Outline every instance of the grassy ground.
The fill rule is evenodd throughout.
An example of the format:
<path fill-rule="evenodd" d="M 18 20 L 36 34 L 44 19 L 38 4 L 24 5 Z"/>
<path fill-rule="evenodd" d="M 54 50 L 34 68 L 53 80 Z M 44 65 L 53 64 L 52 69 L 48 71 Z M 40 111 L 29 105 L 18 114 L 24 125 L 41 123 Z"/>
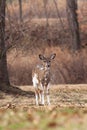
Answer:
<path fill-rule="evenodd" d="M 51 97 L 51 104 L 50 106 L 44 105 L 46 106 L 35 106 L 35 99 L 33 93 L 32 95 L 26 94 L 25 93 L 21 95 L 15 94 L 16 95 L 10 94 L 8 96 L 8 94 L 1 92 L 0 93 L 0 130 L 26 130 L 49 130 L 53 129 L 58 130 L 86 130 L 87 126 L 86 119 L 87 121 L 87 85 L 81 84 L 83 85 L 57 85 L 51 86 L 51 93 L 50 91 Z M 21 86 L 20 89 L 22 89 L 24 91 L 34 91 L 33 87 L 31 86 Z"/>

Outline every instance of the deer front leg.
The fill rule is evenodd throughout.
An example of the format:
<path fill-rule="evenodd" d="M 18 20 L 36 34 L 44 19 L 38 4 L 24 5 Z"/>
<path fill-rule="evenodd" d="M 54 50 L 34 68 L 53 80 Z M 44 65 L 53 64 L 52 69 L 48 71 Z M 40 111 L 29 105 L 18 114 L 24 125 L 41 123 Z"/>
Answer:
<path fill-rule="evenodd" d="M 49 89 L 46 90 L 46 91 L 47 103 L 49 106 L 50 104 L 50 98 L 49 93 Z"/>

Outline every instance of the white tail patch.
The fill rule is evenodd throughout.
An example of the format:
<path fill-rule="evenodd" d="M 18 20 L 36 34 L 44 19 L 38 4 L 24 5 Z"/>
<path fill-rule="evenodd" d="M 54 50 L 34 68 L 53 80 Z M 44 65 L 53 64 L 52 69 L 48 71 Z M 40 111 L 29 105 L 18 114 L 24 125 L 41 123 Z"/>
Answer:
<path fill-rule="evenodd" d="M 34 79 L 32 79 L 34 87 L 38 87 L 36 86 L 39 84 L 38 77 L 38 76 L 35 72 L 33 78 Z"/>

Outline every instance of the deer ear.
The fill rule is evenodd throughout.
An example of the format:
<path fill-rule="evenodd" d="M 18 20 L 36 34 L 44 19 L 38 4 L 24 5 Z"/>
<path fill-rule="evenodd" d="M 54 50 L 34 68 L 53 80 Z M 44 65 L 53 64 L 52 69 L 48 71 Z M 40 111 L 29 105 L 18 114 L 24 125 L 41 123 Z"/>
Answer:
<path fill-rule="evenodd" d="M 39 54 L 39 56 L 40 60 L 44 60 L 46 58 L 41 54 Z"/>
<path fill-rule="evenodd" d="M 50 57 L 51 60 L 55 58 L 56 56 L 55 52 L 54 55 L 53 53 Z"/>

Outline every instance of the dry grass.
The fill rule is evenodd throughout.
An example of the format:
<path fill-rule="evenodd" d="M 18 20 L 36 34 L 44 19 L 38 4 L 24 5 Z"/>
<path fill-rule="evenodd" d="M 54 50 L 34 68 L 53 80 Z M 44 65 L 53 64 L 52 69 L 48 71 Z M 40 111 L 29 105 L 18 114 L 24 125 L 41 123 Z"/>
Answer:
<path fill-rule="evenodd" d="M 6 109 L 11 108 L 9 109 L 13 108 L 11 109 L 15 108 L 16 109 L 22 108 L 20 109 L 31 109 L 35 108 L 39 110 L 41 109 L 46 110 L 46 109 L 50 109 L 50 110 L 54 108 L 85 108 L 86 110 L 87 106 L 87 85 L 85 84 L 72 85 L 70 84 L 66 84 L 64 85 L 51 85 L 50 93 L 51 105 L 49 106 L 45 105 L 44 107 L 42 106 L 36 106 L 35 103 L 35 99 L 34 95 L 28 95 L 30 94 L 22 95 L 18 95 L 6 94 L 0 91 L 0 97 L 2 97 L 2 99 L 0 99 L 0 108 L 2 109 Z M 20 89 L 25 91 L 27 92 L 32 91 L 30 92 L 34 92 L 34 87 L 32 86 L 19 86 Z"/>
<path fill-rule="evenodd" d="M 47 48 L 43 50 L 38 48 L 37 47 L 34 51 L 34 48 L 32 53 L 32 50 L 24 54 L 22 52 L 17 54 L 17 56 L 15 57 L 16 54 L 13 51 L 9 53 L 8 58 L 8 67 L 10 79 L 11 83 L 17 85 L 25 85 L 32 84 L 32 70 L 35 65 L 41 63 L 41 62 L 38 57 L 39 54 L 42 53 L 47 56 L 51 54 L 52 53 L 56 53 L 56 55 L 57 55 L 55 59 L 52 63 L 51 71 L 52 73 L 52 81 L 50 81 L 54 84 L 68 83 L 71 84 L 83 83 L 87 83 L 87 58 L 86 51 L 84 48 L 82 51 L 75 54 L 74 54 L 68 50 L 61 50 L 60 48 L 56 47 L 47 47 Z"/>

